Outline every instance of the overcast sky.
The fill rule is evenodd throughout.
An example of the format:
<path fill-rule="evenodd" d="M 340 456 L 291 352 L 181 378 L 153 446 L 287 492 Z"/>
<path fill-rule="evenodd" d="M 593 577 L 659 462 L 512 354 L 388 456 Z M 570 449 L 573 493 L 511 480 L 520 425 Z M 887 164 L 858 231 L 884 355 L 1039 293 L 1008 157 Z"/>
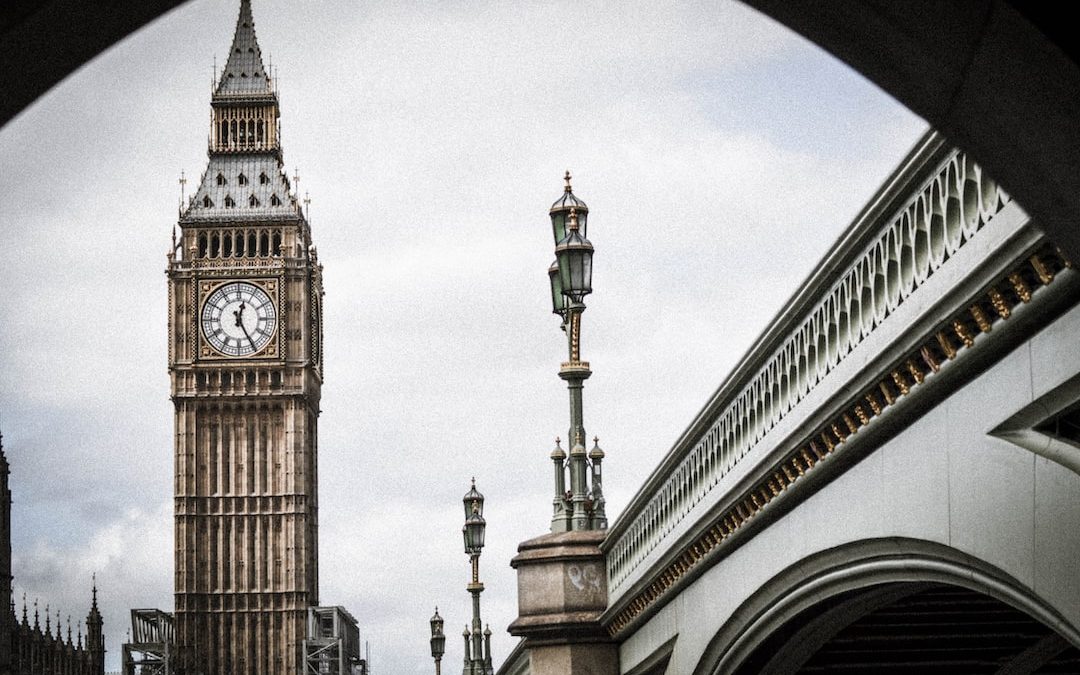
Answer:
<path fill-rule="evenodd" d="M 447 669 L 461 664 L 461 630 L 469 618 L 467 558 L 461 548 L 462 498 L 472 475 L 487 498 L 488 544 L 481 561 L 484 619 L 491 624 L 496 664 L 515 644 L 504 628 L 516 617 L 515 576 L 508 563 L 519 541 L 547 532 L 551 506 L 549 451 L 568 425 L 568 398 L 557 371 L 567 346 L 549 302 L 546 271 L 554 255 L 547 209 L 562 192 L 562 171 L 573 170 L 575 192 L 590 206 L 589 235 L 596 249 L 594 287 L 583 322 L 583 356 L 595 370 L 585 389 L 585 428 L 606 450 L 605 484 L 610 516 L 616 516 L 700 407 L 922 132 L 926 124 L 816 47 L 742 5 L 726 2 L 397 2 L 254 0 L 256 35 L 279 76 L 285 161 L 309 198 L 313 235 L 325 268 L 326 374 L 319 431 L 321 603 L 348 606 L 370 644 L 375 675 L 431 672 L 427 622 L 436 604 L 447 621 Z M 0 428 L 12 470 L 15 591 L 84 619 L 92 572 L 97 572 L 111 669 L 117 669 L 131 607 L 172 607 L 172 405 L 168 399 L 165 263 L 185 170 L 190 192 L 205 168 L 212 72 L 227 56 L 239 2 L 198 0 L 168 14 L 96 58 L 0 131 L 0 289 Z"/>

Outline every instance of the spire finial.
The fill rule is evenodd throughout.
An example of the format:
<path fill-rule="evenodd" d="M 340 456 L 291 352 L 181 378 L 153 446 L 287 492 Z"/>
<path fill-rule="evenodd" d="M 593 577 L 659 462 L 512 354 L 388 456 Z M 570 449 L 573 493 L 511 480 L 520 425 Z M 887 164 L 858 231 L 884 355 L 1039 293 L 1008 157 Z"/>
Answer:
<path fill-rule="evenodd" d="M 40 630 L 39 616 L 38 605 L 38 600 L 36 597 L 33 603 L 34 609 L 34 628 L 36 632 Z"/>
<path fill-rule="evenodd" d="M 81 618 L 77 622 L 77 649 L 82 649 L 82 635 L 81 631 L 82 625 Z"/>
<path fill-rule="evenodd" d="M 26 596 L 25 591 L 22 595 L 22 621 L 23 625 L 28 625 L 27 607 L 26 600 Z"/>
<path fill-rule="evenodd" d="M 565 183 L 565 192 L 569 193 L 572 192 L 571 179 L 572 178 L 570 170 L 566 170 L 564 177 Z"/>
<path fill-rule="evenodd" d="M 92 617 L 96 620 L 100 620 L 100 612 L 98 607 L 96 579 L 96 572 L 92 574 L 92 603 L 90 611 L 90 617 Z"/>

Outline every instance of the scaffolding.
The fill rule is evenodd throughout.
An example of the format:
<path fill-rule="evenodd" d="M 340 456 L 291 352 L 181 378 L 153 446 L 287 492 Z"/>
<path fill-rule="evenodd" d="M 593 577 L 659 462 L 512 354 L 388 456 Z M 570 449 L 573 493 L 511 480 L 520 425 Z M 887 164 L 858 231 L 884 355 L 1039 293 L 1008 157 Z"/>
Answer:
<path fill-rule="evenodd" d="M 344 607 L 338 606 L 308 607 L 307 637 L 303 642 L 304 666 L 303 675 L 369 675 L 366 658 L 361 658 L 359 634 L 356 620 Z"/>
<path fill-rule="evenodd" d="M 170 675 L 174 672 L 172 660 L 175 641 L 172 614 L 158 609 L 131 609 L 131 641 L 123 644 L 122 648 L 123 668 L 122 675 Z"/>

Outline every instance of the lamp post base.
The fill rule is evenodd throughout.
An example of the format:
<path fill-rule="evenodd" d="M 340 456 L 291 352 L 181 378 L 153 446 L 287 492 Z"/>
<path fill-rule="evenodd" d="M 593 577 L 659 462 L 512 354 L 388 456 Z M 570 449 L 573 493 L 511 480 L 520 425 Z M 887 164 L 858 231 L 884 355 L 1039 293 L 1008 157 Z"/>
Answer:
<path fill-rule="evenodd" d="M 606 569 L 599 545 L 607 532 L 601 529 L 547 534 L 522 543 L 510 565 L 517 570 L 519 615 L 509 628 L 510 634 L 525 638 L 524 646 L 528 653 L 531 675 L 564 675 L 578 673 L 594 675 L 617 675 L 619 671 L 618 649 L 597 620 L 607 607 Z"/>

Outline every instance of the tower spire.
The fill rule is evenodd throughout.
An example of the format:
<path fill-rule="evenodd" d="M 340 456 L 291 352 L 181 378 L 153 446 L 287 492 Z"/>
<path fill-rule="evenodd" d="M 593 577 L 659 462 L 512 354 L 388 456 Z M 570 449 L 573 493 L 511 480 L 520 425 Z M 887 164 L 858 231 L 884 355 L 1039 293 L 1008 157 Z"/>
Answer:
<path fill-rule="evenodd" d="M 271 81 L 263 63 L 260 49 L 256 38 L 250 0 L 241 0 L 240 9 L 228 58 L 219 78 L 214 98 L 221 96 L 273 96 Z"/>

